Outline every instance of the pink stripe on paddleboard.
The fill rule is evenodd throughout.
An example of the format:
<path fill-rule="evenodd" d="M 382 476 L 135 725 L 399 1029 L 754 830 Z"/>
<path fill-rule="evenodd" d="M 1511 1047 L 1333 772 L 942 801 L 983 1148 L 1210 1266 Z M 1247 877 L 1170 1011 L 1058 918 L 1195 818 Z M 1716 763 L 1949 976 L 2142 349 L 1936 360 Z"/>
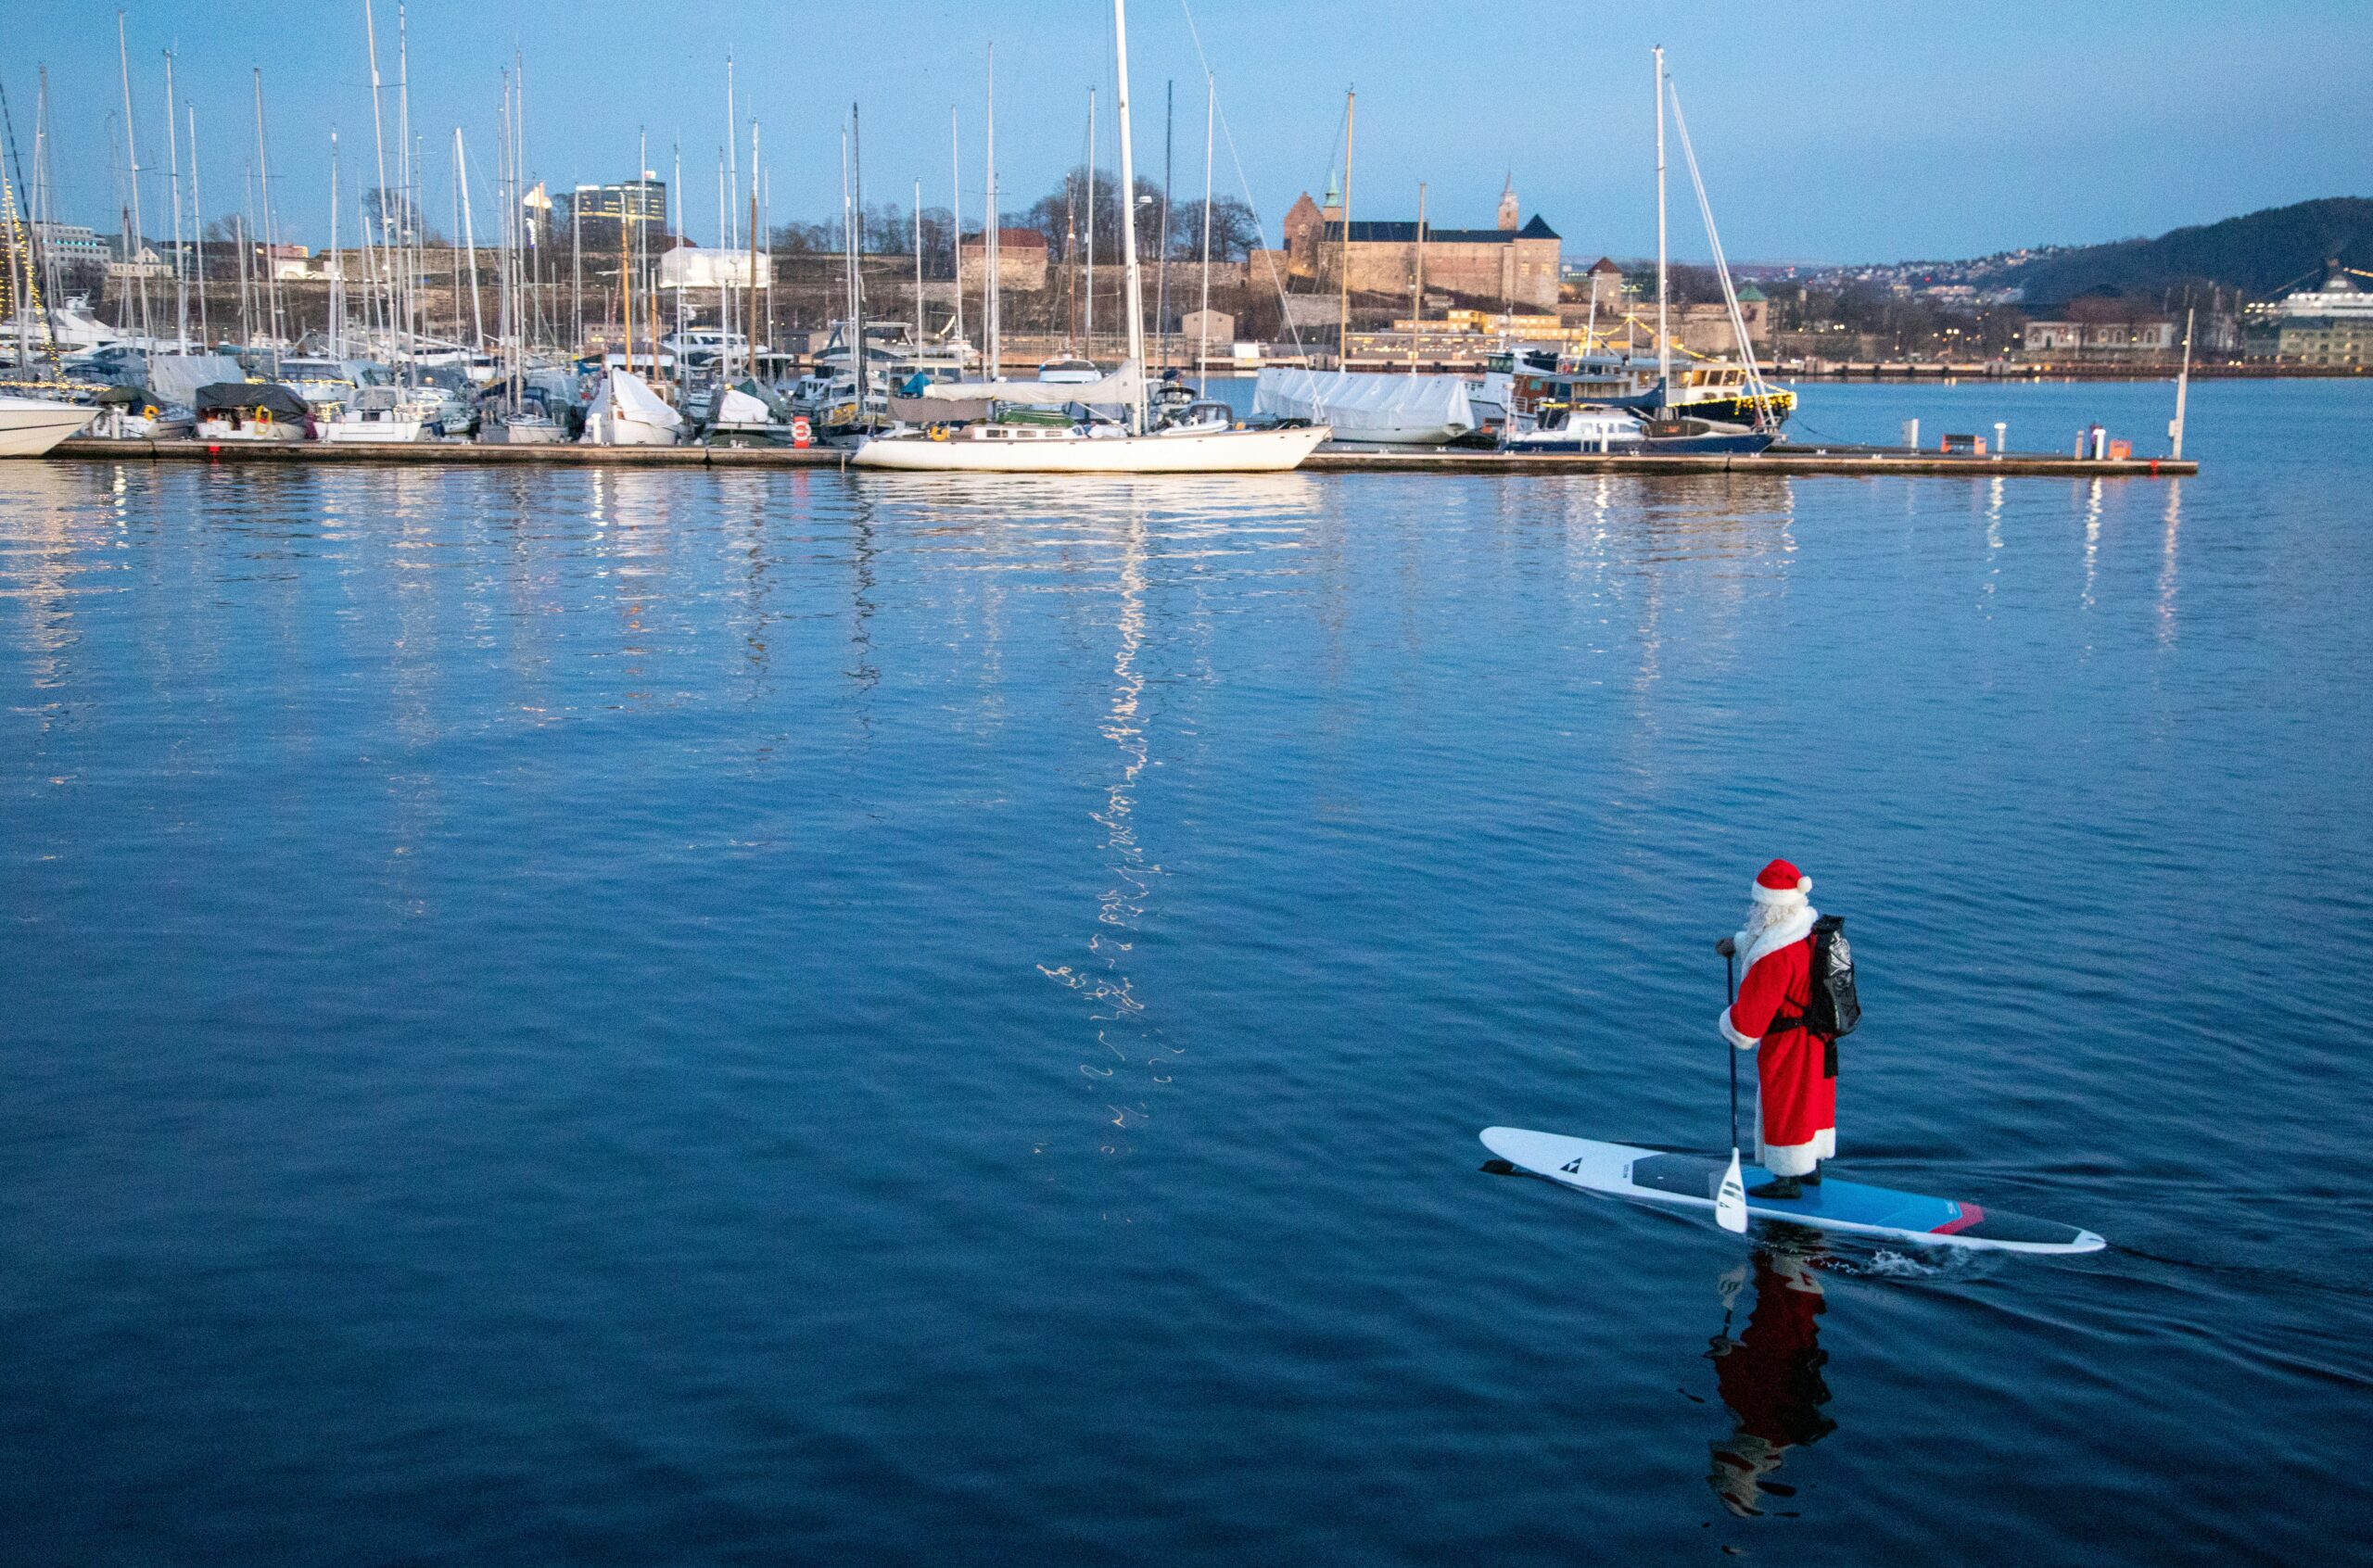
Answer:
<path fill-rule="evenodd" d="M 1958 1205 L 1960 1211 L 1957 1217 L 1934 1228 L 1931 1233 L 1939 1234 L 1955 1234 L 1982 1222 L 1986 1214 L 1981 1207 L 1973 1204 Z"/>

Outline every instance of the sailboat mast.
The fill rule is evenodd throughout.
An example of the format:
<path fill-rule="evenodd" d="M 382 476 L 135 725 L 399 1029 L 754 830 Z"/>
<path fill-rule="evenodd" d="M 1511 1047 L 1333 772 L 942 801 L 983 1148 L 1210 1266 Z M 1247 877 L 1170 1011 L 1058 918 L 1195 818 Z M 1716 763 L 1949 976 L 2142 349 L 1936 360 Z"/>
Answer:
<path fill-rule="evenodd" d="M 453 153 L 458 208 L 460 208 L 476 341 L 481 354 L 486 348 L 482 307 L 479 292 L 471 204 L 469 199 L 465 152 L 462 129 L 457 125 L 454 130 Z M 501 279 L 503 309 L 507 315 L 509 274 L 506 267 Z"/>
<path fill-rule="evenodd" d="M 951 164 L 953 183 L 951 193 L 952 251 L 955 264 L 954 317 L 954 334 L 959 348 L 959 376 L 962 347 L 967 344 L 963 321 L 960 267 L 961 231 L 960 215 L 960 162 L 959 109 L 951 105 Z"/>
<path fill-rule="evenodd" d="M 679 133 L 673 147 L 673 183 L 671 188 L 675 233 L 679 236 L 685 233 L 683 188 L 681 168 L 680 133 Z M 679 356 L 685 329 L 684 315 L 686 277 L 680 271 L 676 278 L 675 297 L 675 333 L 679 344 Z"/>
<path fill-rule="evenodd" d="M 1341 229 L 1338 252 L 1339 282 L 1339 318 L 1338 369 L 1345 368 L 1348 360 L 1349 306 L 1351 254 L 1351 226 L 1355 91 L 1347 90 Z"/>
<path fill-rule="evenodd" d="M 132 232 L 125 241 L 125 259 L 133 276 L 142 336 L 154 338 L 145 268 L 140 264 L 139 252 L 144 244 L 139 189 L 140 167 L 138 163 L 130 90 L 124 13 L 118 9 L 120 66 L 123 102 L 126 157 L 130 172 L 130 225 Z"/>
<path fill-rule="evenodd" d="M 188 285 L 184 238 L 180 162 L 178 153 L 179 135 L 174 114 L 173 54 L 169 50 L 164 52 L 169 150 L 173 211 L 174 274 L 176 285 L 177 322 L 176 336 L 178 351 L 185 355 L 188 351 Z"/>
<path fill-rule="evenodd" d="M 334 126 L 330 133 L 331 167 L 329 243 L 325 264 L 328 286 L 325 328 L 331 357 L 343 359 L 344 352 L 343 267 L 338 256 L 338 212 L 339 183 L 337 132 Z"/>
<path fill-rule="evenodd" d="M 1159 235 L 1156 327 L 1161 358 L 1168 362 L 1169 309 L 1167 288 L 1167 266 L 1169 250 L 1173 178 L 1173 146 L 1174 136 L 1174 79 L 1165 82 L 1164 177 L 1162 186 Z"/>
<path fill-rule="evenodd" d="M 277 234 L 271 196 L 260 82 L 260 68 L 253 68 L 253 81 L 257 142 L 257 180 L 261 208 L 265 250 L 262 282 L 267 311 L 274 349 L 273 359 L 274 373 L 278 374 L 279 352 L 286 337 L 277 283 Z"/>
<path fill-rule="evenodd" d="M 401 321 L 406 341 L 407 384 L 416 386 L 419 314 L 416 294 L 418 274 L 416 250 L 419 235 L 419 209 L 413 175 L 413 144 L 409 127 L 408 9 L 400 0 L 398 60 L 399 181 L 403 217 L 399 234 L 402 271 L 399 279 L 402 303 Z"/>
<path fill-rule="evenodd" d="M 1000 218 L 995 159 L 994 43 L 987 49 L 986 154 L 984 191 L 986 206 L 983 237 L 984 284 L 984 325 L 987 377 L 993 381 L 1000 377 L 1001 336 L 999 278 L 999 236 Z"/>
<path fill-rule="evenodd" d="M 861 421 L 865 414 L 865 400 L 869 389 L 869 361 L 866 351 L 864 284 L 862 274 L 865 219 L 862 194 L 861 154 L 861 124 L 859 106 L 852 101 L 850 120 L 850 168 L 854 222 L 851 230 L 852 252 L 851 287 L 855 363 L 857 368 L 856 392 Z M 756 173 L 754 155 L 754 179 Z"/>
<path fill-rule="evenodd" d="M 912 211 L 915 254 L 914 342 L 919 355 L 922 347 L 925 332 L 923 295 L 923 242 L 920 206 L 920 185 L 918 178 L 913 183 L 913 207 Z"/>
<path fill-rule="evenodd" d="M 1199 378 L 1206 375 L 1210 315 L 1211 225 L 1212 191 L 1212 158 L 1215 121 L 1215 81 L 1207 71 L 1207 117 L 1204 195 L 1201 217 L 1201 275 L 1197 367 Z"/>
<path fill-rule="evenodd" d="M 206 281 L 203 213 L 199 186 L 197 146 L 195 130 L 194 105 L 186 107 L 188 137 L 192 148 L 191 170 L 192 215 L 197 227 L 196 254 L 201 339 L 210 347 L 210 331 L 206 297 Z"/>
<path fill-rule="evenodd" d="M 1125 12 L 1125 0 L 1114 0 L 1117 91 L 1116 112 L 1120 157 L 1120 185 L 1128 358 L 1137 372 L 1137 383 L 1131 411 L 1133 430 L 1141 434 L 1146 427 L 1143 387 L 1144 348 L 1142 285 L 1136 243 L 1134 207 L 1135 189 L 1130 122 Z"/>
<path fill-rule="evenodd" d="M 1087 232 L 1085 254 L 1085 292 L 1084 341 L 1087 357 L 1092 360 L 1094 355 L 1094 320 L 1097 223 L 1097 161 L 1098 151 L 1096 133 L 1097 122 L 1096 89 L 1091 85 L 1088 95 L 1088 109 L 1086 183 Z"/>
<path fill-rule="evenodd" d="M 1668 277 L 1664 53 L 1660 45 L 1654 48 L 1656 122 L 1656 131 L 1657 259 L 1656 263 L 1658 379 L 1657 406 L 1660 416 L 1670 410 L 1670 355 L 1668 327 L 1669 301 Z"/>

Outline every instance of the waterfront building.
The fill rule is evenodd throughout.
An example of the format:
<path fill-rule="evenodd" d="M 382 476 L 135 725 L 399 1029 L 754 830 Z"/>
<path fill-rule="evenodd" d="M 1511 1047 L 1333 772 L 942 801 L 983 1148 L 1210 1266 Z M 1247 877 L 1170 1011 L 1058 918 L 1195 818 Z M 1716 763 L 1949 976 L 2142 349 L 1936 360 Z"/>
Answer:
<path fill-rule="evenodd" d="M 1324 204 L 1315 203 L 1305 191 L 1286 213 L 1282 230 L 1288 273 L 1316 285 L 1320 291 L 1340 288 L 1346 266 L 1352 291 L 1407 294 L 1416 282 L 1422 239 L 1423 277 L 1426 288 L 1548 310 L 1558 301 L 1561 240 L 1538 214 L 1523 223 L 1511 178 L 1500 197 L 1495 228 L 1448 229 L 1413 221 L 1351 221 L 1347 229 L 1340 197 L 1331 182 Z"/>
<path fill-rule="evenodd" d="M 997 232 L 997 278 L 1000 290 L 1040 291 L 1047 287 L 1049 272 L 1049 247 L 1046 235 L 1034 230 L 1001 226 Z M 969 289 L 979 287 L 985 274 L 985 238 L 981 233 L 966 236 L 959 245 L 958 285 Z"/>
<path fill-rule="evenodd" d="M 2153 314 L 2126 320 L 2033 320 L 2025 326 L 2024 347 L 2028 355 L 2058 355 L 2073 358 L 2126 359 L 2165 356 L 2179 349 L 2180 325 L 2171 317 Z"/>
<path fill-rule="evenodd" d="M 117 259 L 115 244 L 88 226 L 37 220 L 32 224 L 38 251 L 53 256 L 60 260 L 102 263 Z"/>
<path fill-rule="evenodd" d="M 2335 261 L 2328 266 L 2328 277 L 2319 289 L 2293 291 L 2278 301 L 2249 307 L 2245 333 L 2245 351 L 2251 358 L 2305 366 L 2348 368 L 2373 366 L 2373 290 L 2367 290 L 2357 275 Z"/>
<path fill-rule="evenodd" d="M 586 249 L 609 250 L 618 246 L 620 224 L 652 225 L 650 235 L 666 233 L 667 217 L 667 186 L 648 171 L 641 179 L 604 184 L 581 184 L 557 199 L 552 220 L 559 234 L 565 234 L 573 221 L 582 229 L 579 242 Z"/>

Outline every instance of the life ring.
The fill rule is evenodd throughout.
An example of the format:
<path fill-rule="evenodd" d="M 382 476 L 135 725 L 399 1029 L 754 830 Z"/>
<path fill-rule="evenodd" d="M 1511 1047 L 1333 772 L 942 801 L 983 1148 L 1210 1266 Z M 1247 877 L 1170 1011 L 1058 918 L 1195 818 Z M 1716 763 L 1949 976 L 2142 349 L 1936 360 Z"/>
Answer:
<path fill-rule="evenodd" d="M 268 406 L 257 405 L 252 411 L 253 423 L 260 426 L 269 428 L 273 423 L 273 414 Z"/>
<path fill-rule="evenodd" d="M 143 407 L 140 417 L 152 421 L 159 418 L 159 410 L 157 405 L 147 404 Z"/>
<path fill-rule="evenodd" d="M 929 427 L 928 436 L 930 440 L 944 442 L 949 438 L 948 428 L 944 424 L 934 424 Z"/>

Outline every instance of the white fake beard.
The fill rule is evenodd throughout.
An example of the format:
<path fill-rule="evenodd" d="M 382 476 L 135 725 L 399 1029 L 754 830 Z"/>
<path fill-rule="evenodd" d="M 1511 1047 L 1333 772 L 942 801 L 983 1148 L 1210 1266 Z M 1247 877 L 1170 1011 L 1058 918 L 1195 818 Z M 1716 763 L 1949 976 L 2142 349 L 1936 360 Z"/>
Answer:
<path fill-rule="evenodd" d="M 1794 918 L 1800 906 L 1796 904 L 1753 901 L 1745 926 L 1733 942 L 1742 954 L 1747 952 L 1765 932 Z"/>

